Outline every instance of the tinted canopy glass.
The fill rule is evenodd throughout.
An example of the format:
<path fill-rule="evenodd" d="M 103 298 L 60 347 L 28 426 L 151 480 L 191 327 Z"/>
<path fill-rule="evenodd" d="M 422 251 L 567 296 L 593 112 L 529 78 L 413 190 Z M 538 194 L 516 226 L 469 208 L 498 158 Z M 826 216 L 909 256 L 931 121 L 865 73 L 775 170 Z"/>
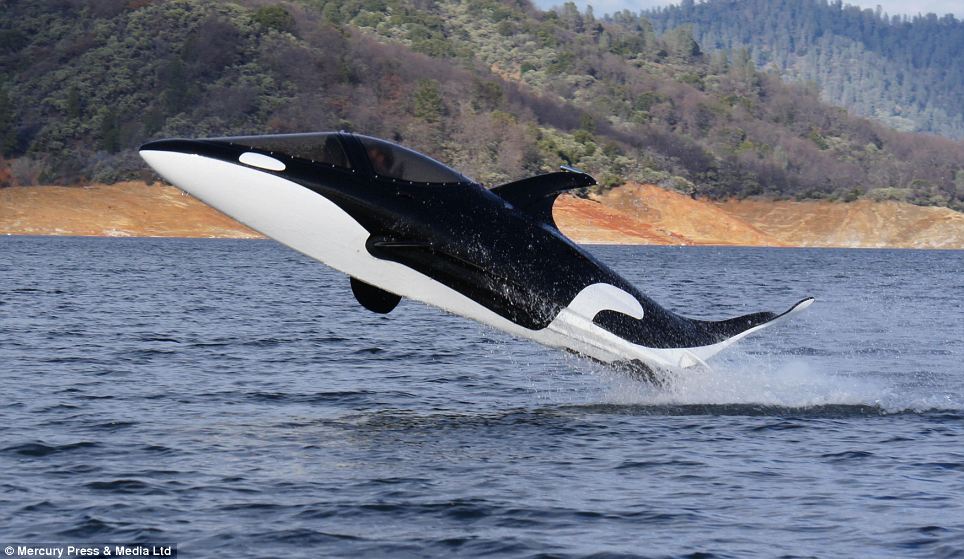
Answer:
<path fill-rule="evenodd" d="M 216 138 L 216 140 L 229 142 L 233 144 L 300 158 L 316 162 L 324 163 L 347 169 L 351 167 L 338 133 L 305 133 L 303 134 L 287 134 L 233 137 Z"/>
<path fill-rule="evenodd" d="M 435 183 L 466 183 L 471 182 L 458 172 L 431 158 L 393 143 L 371 137 L 356 135 L 362 144 L 376 176 L 414 182 Z"/>

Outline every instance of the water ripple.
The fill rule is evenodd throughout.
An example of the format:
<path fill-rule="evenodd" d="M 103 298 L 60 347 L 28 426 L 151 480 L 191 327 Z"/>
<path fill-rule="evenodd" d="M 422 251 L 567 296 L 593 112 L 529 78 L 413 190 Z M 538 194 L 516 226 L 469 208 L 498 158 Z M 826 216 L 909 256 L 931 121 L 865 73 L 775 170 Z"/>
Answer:
<path fill-rule="evenodd" d="M 490 557 L 958 557 L 964 555 L 964 456 L 959 447 L 964 434 L 964 305 L 964 260 L 959 252 L 727 249 L 715 247 L 595 247 L 594 252 L 654 298 L 684 315 L 718 318 L 784 306 L 795 297 L 818 296 L 808 313 L 733 347 L 703 369 L 688 370 L 656 387 L 581 359 L 525 342 L 407 300 L 389 316 L 373 316 L 357 305 L 343 276 L 268 241 L 29 238 L 0 237 L 4 256 L 19 264 L 0 267 L 0 374 L 8 396 L 0 407 L 0 514 L 5 538 L 26 541 L 174 542 L 190 557 Z M 904 290 L 878 288 L 883 273 Z"/>

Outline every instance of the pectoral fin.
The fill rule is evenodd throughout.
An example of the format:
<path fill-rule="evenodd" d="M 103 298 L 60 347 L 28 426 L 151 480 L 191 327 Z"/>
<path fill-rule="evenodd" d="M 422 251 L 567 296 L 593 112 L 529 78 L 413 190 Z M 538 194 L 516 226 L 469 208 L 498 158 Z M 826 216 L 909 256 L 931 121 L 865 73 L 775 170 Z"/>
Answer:
<path fill-rule="evenodd" d="M 350 281 L 352 291 L 357 301 L 364 307 L 373 312 L 381 314 L 386 314 L 390 312 L 399 304 L 401 297 L 377 287 L 364 282 L 351 276 Z"/>

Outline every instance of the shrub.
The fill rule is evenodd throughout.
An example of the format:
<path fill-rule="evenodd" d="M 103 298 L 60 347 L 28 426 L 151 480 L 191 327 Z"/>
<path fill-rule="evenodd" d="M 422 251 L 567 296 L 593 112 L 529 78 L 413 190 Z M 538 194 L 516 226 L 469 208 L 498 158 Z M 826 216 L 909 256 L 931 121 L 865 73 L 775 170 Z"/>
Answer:
<path fill-rule="evenodd" d="M 283 5 L 268 5 L 257 9 L 252 16 L 252 20 L 263 29 L 292 33 L 295 28 L 295 21 L 293 17 Z"/>

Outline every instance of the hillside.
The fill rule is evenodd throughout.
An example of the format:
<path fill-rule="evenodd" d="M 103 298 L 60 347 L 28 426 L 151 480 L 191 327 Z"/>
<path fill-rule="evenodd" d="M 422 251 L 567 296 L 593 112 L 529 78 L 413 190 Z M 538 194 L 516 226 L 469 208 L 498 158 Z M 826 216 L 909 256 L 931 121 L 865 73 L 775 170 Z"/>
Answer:
<path fill-rule="evenodd" d="M 746 47 L 759 68 L 775 68 L 784 78 L 801 83 L 812 82 L 820 89 L 821 98 L 899 129 L 926 131 L 964 140 L 964 23 L 951 15 L 889 16 L 879 8 L 872 10 L 824 0 L 710 0 L 698 3 L 688 0 L 677 5 L 641 13 L 660 32 L 688 24 L 703 49 L 709 52 L 732 53 Z"/>
<path fill-rule="evenodd" d="M 709 245 L 876 248 L 927 248 L 964 249 L 964 214 L 946 208 L 922 207 L 900 202 L 863 200 L 847 203 L 820 201 L 778 201 L 755 199 L 714 202 L 698 200 L 649 185 L 627 184 L 588 201 L 570 196 L 560 198 L 553 211 L 562 231 L 581 242 L 629 244 Z"/>
<path fill-rule="evenodd" d="M 847 204 L 823 202 L 783 202 L 773 203 L 759 200 L 731 201 L 718 204 L 722 210 L 752 226 L 761 228 L 788 246 L 892 248 L 964 248 L 964 214 L 944 208 L 921 207 L 891 201 L 877 202 L 862 200 Z"/>
<path fill-rule="evenodd" d="M 348 129 L 393 139 L 443 160 L 490 186 L 568 164 L 586 169 L 602 181 L 596 193 L 631 180 L 714 200 L 761 195 L 779 199 L 889 199 L 956 208 L 964 208 L 964 144 L 934 137 L 897 132 L 822 103 L 811 89 L 784 84 L 776 76 L 756 70 L 750 59 L 709 57 L 684 28 L 657 35 L 647 21 L 603 21 L 570 6 L 542 12 L 523 0 L 348 0 L 203 2 L 199 0 L 101 1 L 95 2 L 21 0 L 4 4 L 0 34 L 0 183 L 25 185 L 100 182 L 152 178 L 134 149 L 145 140 L 163 137 Z"/>
<path fill-rule="evenodd" d="M 590 199 L 568 196 L 558 199 L 553 214 L 561 230 L 577 242 L 609 244 L 864 247 L 943 248 L 964 249 L 964 214 L 944 208 L 920 207 L 904 203 L 861 201 L 850 203 L 735 200 L 718 203 L 695 199 L 650 185 L 627 184 Z M 0 189 L 0 234 L 248 238 L 259 238 L 257 234 L 173 187 L 134 182 L 82 187 L 41 186 Z"/>

